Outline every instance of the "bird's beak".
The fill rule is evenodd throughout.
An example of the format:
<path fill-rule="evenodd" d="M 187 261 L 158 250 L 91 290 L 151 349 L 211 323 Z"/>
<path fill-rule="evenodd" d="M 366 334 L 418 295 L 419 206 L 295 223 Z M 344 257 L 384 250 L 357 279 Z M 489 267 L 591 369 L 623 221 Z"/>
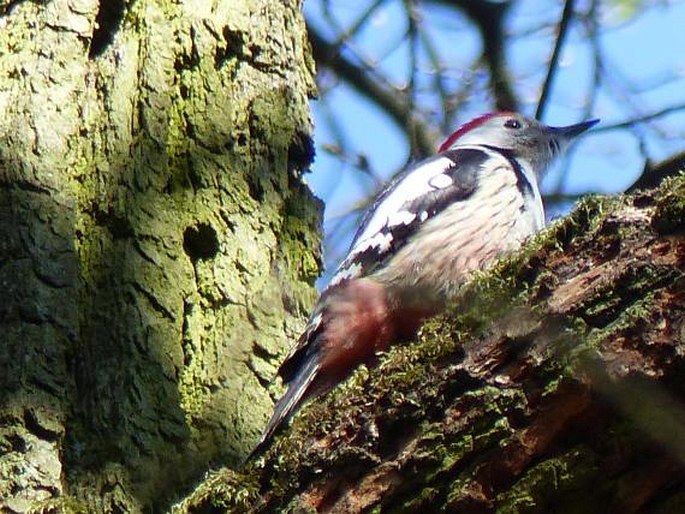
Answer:
<path fill-rule="evenodd" d="M 594 119 L 563 127 L 550 127 L 550 130 L 556 135 L 566 140 L 572 139 L 589 129 L 600 121 L 599 119 Z"/>

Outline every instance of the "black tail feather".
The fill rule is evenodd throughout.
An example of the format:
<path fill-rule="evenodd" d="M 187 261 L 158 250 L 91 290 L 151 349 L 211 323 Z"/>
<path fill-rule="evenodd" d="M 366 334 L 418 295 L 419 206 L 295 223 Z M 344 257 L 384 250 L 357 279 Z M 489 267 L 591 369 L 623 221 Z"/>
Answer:
<path fill-rule="evenodd" d="M 288 384 L 288 388 L 286 392 L 278 401 L 274 407 L 274 411 L 271 418 L 263 431 L 259 441 L 245 460 L 245 463 L 264 452 L 270 445 L 273 439 L 302 404 L 312 394 L 312 385 L 318 373 L 320 367 L 317 355 L 310 355 L 299 370 L 293 380 Z"/>

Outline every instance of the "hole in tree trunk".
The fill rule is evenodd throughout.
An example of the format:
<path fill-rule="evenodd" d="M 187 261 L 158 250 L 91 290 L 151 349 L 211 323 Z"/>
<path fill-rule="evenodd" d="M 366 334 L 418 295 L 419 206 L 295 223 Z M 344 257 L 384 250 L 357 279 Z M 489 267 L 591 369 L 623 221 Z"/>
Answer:
<path fill-rule="evenodd" d="M 96 19 L 97 26 L 94 31 L 89 52 L 89 58 L 94 59 L 101 55 L 112 42 L 117 31 L 118 31 L 124 15 L 125 9 L 125 0 L 101 0 L 100 7 Z"/>

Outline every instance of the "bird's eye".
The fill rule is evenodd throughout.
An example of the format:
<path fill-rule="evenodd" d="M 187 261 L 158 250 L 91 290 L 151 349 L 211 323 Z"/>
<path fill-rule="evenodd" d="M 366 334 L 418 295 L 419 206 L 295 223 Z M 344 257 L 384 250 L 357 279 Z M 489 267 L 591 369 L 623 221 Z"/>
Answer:
<path fill-rule="evenodd" d="M 504 126 L 505 127 L 511 129 L 520 129 L 522 125 L 521 124 L 519 120 L 515 119 L 509 119 L 505 121 Z"/>

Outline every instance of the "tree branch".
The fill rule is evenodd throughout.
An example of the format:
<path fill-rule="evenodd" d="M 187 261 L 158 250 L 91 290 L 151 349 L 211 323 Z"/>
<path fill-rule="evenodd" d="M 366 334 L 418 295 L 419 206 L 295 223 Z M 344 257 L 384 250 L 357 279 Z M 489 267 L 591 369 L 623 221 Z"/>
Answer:
<path fill-rule="evenodd" d="M 444 0 L 435 0 L 436 2 L 459 8 L 475 23 L 480 33 L 483 44 L 482 58 L 490 72 L 491 78 L 491 86 L 496 108 L 505 111 L 518 111 L 518 101 L 514 92 L 506 62 L 504 21 L 513 2 L 509 1 L 504 2 L 484 0 L 479 1 L 465 0 L 452 1 Z"/>
<path fill-rule="evenodd" d="M 654 191 L 613 200 L 587 199 L 570 217 L 555 225 L 518 254 L 498 264 L 490 273 L 477 277 L 463 292 L 447 316 L 427 323 L 417 344 L 394 348 L 374 371 L 359 370 L 346 385 L 304 409 L 266 455 L 240 472 L 224 470 L 209 477 L 179 508 L 178 512 L 268 512 L 291 511 L 356 513 L 382 508 L 383 512 L 492 512 L 496 510 L 546 512 L 635 512 L 650 506 L 649 512 L 677 512 L 677 501 L 685 496 L 685 450 L 680 439 L 685 430 L 683 370 L 685 363 L 685 180 L 683 176 Z"/>
<path fill-rule="evenodd" d="M 332 70 L 361 94 L 379 105 L 401 129 L 409 134 L 414 134 L 417 153 L 421 156 L 426 156 L 434 153 L 438 140 L 437 134 L 430 128 L 428 124 L 422 121 L 413 110 L 411 103 L 404 93 L 396 89 L 391 90 L 372 78 L 369 74 L 340 54 L 338 47 L 330 44 L 310 25 L 308 29 L 314 57 L 319 65 L 328 67 Z"/>
<path fill-rule="evenodd" d="M 547 75 L 544 82 L 535 115 L 536 119 L 540 120 L 543 118 L 555 75 L 558 68 L 558 64 L 561 53 L 561 49 L 566 38 L 574 10 L 574 0 L 566 0 L 559 25 L 558 29 L 558 33 L 554 49 L 551 57 Z"/>
<path fill-rule="evenodd" d="M 638 178 L 627 190 L 628 194 L 638 190 L 654 188 L 661 184 L 665 178 L 674 176 L 685 171 L 685 151 L 674 155 L 658 163 L 651 164 L 648 160 L 642 173 Z"/>

